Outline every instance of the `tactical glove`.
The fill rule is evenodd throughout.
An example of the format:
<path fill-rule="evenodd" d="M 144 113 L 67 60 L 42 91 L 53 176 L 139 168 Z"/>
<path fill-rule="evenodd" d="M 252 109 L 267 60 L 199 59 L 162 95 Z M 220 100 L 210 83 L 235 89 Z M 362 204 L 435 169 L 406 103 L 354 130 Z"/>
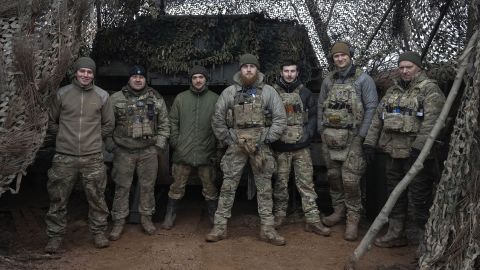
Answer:
<path fill-rule="evenodd" d="M 371 146 L 372 145 L 363 144 L 362 146 L 365 159 L 367 163 L 368 164 L 372 164 L 375 158 L 375 147 Z"/>
<path fill-rule="evenodd" d="M 412 166 L 417 159 L 420 154 L 421 150 L 419 150 L 415 148 L 412 147 L 410 151 L 409 162 L 410 166 Z"/>
<path fill-rule="evenodd" d="M 107 137 L 104 142 L 105 144 L 105 150 L 110 153 L 113 153 L 116 147 L 116 144 L 114 142 L 112 137 Z"/>

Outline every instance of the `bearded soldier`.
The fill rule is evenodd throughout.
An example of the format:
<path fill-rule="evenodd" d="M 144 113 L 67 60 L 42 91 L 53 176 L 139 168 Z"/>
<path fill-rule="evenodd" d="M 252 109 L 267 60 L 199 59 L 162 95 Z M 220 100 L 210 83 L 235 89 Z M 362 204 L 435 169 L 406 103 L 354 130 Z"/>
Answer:
<path fill-rule="evenodd" d="M 184 196 L 188 178 L 192 170 L 196 170 L 203 186 L 202 193 L 206 201 L 208 216 L 212 224 L 216 208 L 218 196 L 218 191 L 215 184 L 214 169 L 216 153 L 216 139 L 212 131 L 211 121 L 218 95 L 207 88 L 207 70 L 202 66 L 195 66 L 190 69 L 189 75 L 191 82 L 191 88 L 177 95 L 174 101 L 169 115 L 171 132 L 170 144 L 174 150 L 172 170 L 174 181 L 170 186 L 166 215 L 161 228 L 170 229 L 174 226 L 178 201 Z"/>
<path fill-rule="evenodd" d="M 161 95 L 157 91 L 146 84 L 146 72 L 143 67 L 136 65 L 130 71 L 128 84 L 119 91 L 112 95 L 112 104 L 114 108 L 116 123 L 113 138 L 116 147 L 114 154 L 112 176 L 115 183 L 115 195 L 112 210 L 113 227 L 110 236 L 110 240 L 118 240 L 122 233 L 126 218 L 129 214 L 129 197 L 134 171 L 137 171 L 140 188 L 139 212 L 141 216 L 141 224 L 145 233 L 152 236 L 156 229 L 151 219 L 155 209 L 154 188 L 157 176 L 158 166 L 158 151 L 165 149 L 170 130 L 166 105 Z"/>
<path fill-rule="evenodd" d="M 250 163 L 254 175 L 257 193 L 258 210 L 261 222 L 260 239 L 275 245 L 285 245 L 285 239 L 278 234 L 274 227 L 274 220 L 272 212 L 272 189 L 271 178 L 274 171 L 275 162 L 269 145 L 281 137 L 286 126 L 286 116 L 282 100 L 274 89 L 263 82 L 264 76 L 259 70 L 259 62 L 255 55 L 245 54 L 240 57 L 240 71 L 234 75 L 235 84 L 225 89 L 221 94 L 216 104 L 215 112 L 212 119 L 212 126 L 217 139 L 225 143 L 228 147 L 221 161 L 221 167 L 224 174 L 224 178 L 215 215 L 213 228 L 205 239 L 212 243 L 227 238 L 227 221 L 231 216 L 231 210 L 238 185 L 246 162 Z M 270 115 L 270 122 L 267 126 L 266 115 Z"/>
<path fill-rule="evenodd" d="M 276 180 L 274 184 L 274 203 L 275 225 L 277 228 L 283 224 L 286 214 L 289 196 L 288 191 L 288 182 L 290 174 L 290 170 L 292 163 L 295 174 L 295 183 L 300 194 L 302 203 L 303 210 L 305 214 L 306 222 L 305 230 L 313 232 L 317 234 L 326 236 L 330 235 L 330 229 L 324 227 L 320 220 L 319 211 L 316 204 L 317 195 L 315 192 L 313 182 L 313 169 L 311 156 L 309 147 L 311 139 L 315 136 L 316 128 L 317 105 L 310 90 L 304 86 L 298 78 L 299 74 L 298 65 L 293 60 L 287 60 L 281 66 L 280 75 L 273 86 L 277 91 L 282 99 L 287 116 L 287 127 L 280 139 L 273 143 L 272 146 L 277 163 L 277 167 Z"/>
<path fill-rule="evenodd" d="M 96 248 L 104 248 L 109 246 L 109 240 L 104 236 L 107 228 L 108 208 L 105 201 L 104 194 L 107 180 L 102 151 L 102 139 L 110 135 L 114 126 L 114 117 L 108 93 L 93 83 L 96 69 L 96 63 L 89 57 L 81 57 L 74 64 L 75 75 L 72 83 L 59 89 L 49 105 L 49 131 L 56 135 L 56 152 L 52 161 L 52 166 L 48 172 L 47 188 L 50 200 L 50 207 L 46 216 L 47 233 L 49 240 L 45 248 L 45 252 L 50 253 L 58 252 L 63 240 L 67 223 L 67 203 L 77 179 L 82 181 L 89 207 L 89 225 Z"/>
<path fill-rule="evenodd" d="M 358 225 L 362 208 L 361 199 L 360 180 L 366 168 L 366 162 L 362 150 L 362 144 L 365 137 L 376 107 L 378 103 L 378 99 L 375 84 L 372 78 L 352 63 L 353 51 L 347 43 L 338 40 L 332 47 L 330 54 L 336 69 L 328 74 L 323 81 L 318 101 L 318 132 L 321 134 L 328 172 L 328 180 L 330 184 L 330 193 L 334 210 L 333 214 L 322 219 L 323 223 L 327 226 L 332 226 L 338 223 L 343 217 L 346 209 L 347 222 L 344 238 L 350 241 L 356 240 L 358 236 Z"/>
<path fill-rule="evenodd" d="M 387 90 L 379 105 L 375 114 L 364 143 L 364 150 L 369 161 L 373 160 L 376 146 L 388 154 L 386 162 L 386 174 L 388 191 L 391 192 L 404 176 L 417 158 L 445 103 L 445 97 L 439 88 L 436 82 L 428 78 L 422 67 L 421 57 L 417 53 L 411 52 L 405 52 L 399 56 L 398 69 L 401 78 L 396 80 L 394 85 Z M 423 168 L 409 185 L 408 191 L 414 207 L 415 220 L 422 238 L 425 224 L 429 216 L 428 212 L 432 202 L 433 184 L 438 173 L 438 167 L 434 154 L 430 154 L 426 160 Z M 375 240 L 375 245 L 382 247 L 391 247 L 408 245 L 405 235 L 405 222 L 408 204 L 407 192 L 403 192 L 392 210 L 390 215 L 388 231 L 385 235 Z"/>

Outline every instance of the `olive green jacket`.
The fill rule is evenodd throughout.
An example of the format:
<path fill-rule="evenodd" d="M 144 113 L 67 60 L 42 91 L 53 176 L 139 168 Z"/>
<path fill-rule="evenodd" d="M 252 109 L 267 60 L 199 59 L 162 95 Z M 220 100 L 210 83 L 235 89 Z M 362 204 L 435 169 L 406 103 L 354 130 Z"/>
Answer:
<path fill-rule="evenodd" d="M 364 144 L 372 146 L 377 146 L 393 158 L 405 158 L 409 157 L 412 148 L 421 150 L 440 113 L 445 102 L 445 97 L 443 93 L 439 88 L 435 81 L 429 79 L 423 70 L 413 78 L 406 89 L 402 87 L 399 81 L 396 81 L 394 86 L 390 87 L 380 102 L 368 131 Z M 410 91 L 419 91 L 419 95 L 416 97 L 419 102 L 423 103 L 424 111 L 424 115 L 421 121 L 419 130 L 417 134 L 405 133 L 385 132 L 383 129 L 383 121 L 381 117 L 385 110 L 386 101 L 393 95 L 407 95 Z M 429 80 L 420 89 L 416 89 L 424 80 Z"/>
<path fill-rule="evenodd" d="M 169 116 L 170 120 L 170 144 L 173 149 L 173 155 L 172 159 L 173 163 L 182 163 L 194 166 L 211 164 L 216 155 L 216 140 L 211 125 L 211 119 L 215 109 L 215 105 L 219 96 L 205 87 L 202 91 L 195 91 L 191 85 L 189 90 L 184 91 L 176 96 L 172 105 Z"/>

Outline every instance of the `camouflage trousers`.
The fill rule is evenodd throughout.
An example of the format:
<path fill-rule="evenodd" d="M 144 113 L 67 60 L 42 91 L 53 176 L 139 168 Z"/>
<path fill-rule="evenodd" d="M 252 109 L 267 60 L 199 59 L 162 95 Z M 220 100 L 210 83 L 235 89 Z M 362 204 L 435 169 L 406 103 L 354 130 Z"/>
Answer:
<path fill-rule="evenodd" d="M 331 160 L 329 150 L 324 143 L 322 149 L 324 154 L 327 168 L 327 175 L 330 186 L 330 193 L 332 200 L 332 206 L 334 207 L 344 203 L 347 211 L 359 214 L 362 210 L 361 197 L 360 181 L 366 169 L 366 162 L 363 153 L 361 140 L 354 138 L 349 147 L 350 147 L 345 161 Z"/>
<path fill-rule="evenodd" d="M 303 212 L 305 213 L 306 223 L 315 223 L 320 221 L 319 215 L 319 211 L 316 204 L 317 195 L 314 189 L 313 178 L 313 169 L 310 149 L 307 147 L 302 149 L 290 152 L 275 152 L 275 157 L 277 164 L 276 180 L 273 187 L 274 209 L 275 216 L 286 216 L 286 212 L 289 198 L 288 187 L 289 178 L 292 164 L 292 162 L 295 176 L 295 182 L 297 189 L 301 196 Z"/>
<path fill-rule="evenodd" d="M 413 210 L 416 225 L 423 229 L 429 217 L 429 210 L 432 204 L 435 183 L 439 180 L 434 178 L 439 177 L 438 165 L 436 159 L 426 159 L 424 163 L 424 167 L 410 183 L 407 190 L 402 193 L 392 210 L 390 216 L 394 218 L 406 220 L 408 208 L 408 201 L 410 200 L 414 208 Z M 388 156 L 386 160 L 386 171 L 387 187 L 389 194 L 391 193 L 396 186 L 402 179 L 408 171 L 412 165 L 408 159 L 394 159 Z"/>
<path fill-rule="evenodd" d="M 50 237 L 64 236 L 67 223 L 67 204 L 78 177 L 81 179 L 89 206 L 89 227 L 92 234 L 104 233 L 107 227 L 108 209 L 105 200 L 104 193 L 107 181 L 106 176 L 106 169 L 103 162 L 103 157 L 102 153 L 95 154 L 84 156 L 73 156 L 56 153 L 53 158 L 51 167 L 48 172 L 49 178 L 47 184 L 47 188 L 50 200 L 50 208 L 46 215 L 47 235 Z"/>
<path fill-rule="evenodd" d="M 179 199 L 183 198 L 185 192 L 185 188 L 190 174 L 192 170 L 196 168 L 198 175 L 202 183 L 202 194 L 206 200 L 218 200 L 218 191 L 215 182 L 214 169 L 212 165 L 201 165 L 196 167 L 186 164 L 176 163 L 172 165 L 172 171 L 174 182 L 170 185 L 170 189 L 168 194 L 169 198 L 174 199 Z"/>
<path fill-rule="evenodd" d="M 266 225 L 273 225 L 273 218 L 272 209 L 273 205 L 272 198 L 272 183 L 271 178 L 275 168 L 275 161 L 269 146 L 264 145 L 259 148 L 257 155 L 263 155 L 263 166 L 259 168 L 255 166 L 254 157 L 243 152 L 239 146 L 234 144 L 229 146 L 221 162 L 221 167 L 224 174 L 224 178 L 219 197 L 218 206 L 215 215 L 214 223 L 218 225 L 225 225 L 231 216 L 231 209 L 233 205 L 236 190 L 240 181 L 242 175 L 243 169 L 248 161 L 251 165 L 255 181 L 257 192 L 257 197 L 258 211 L 260 218 L 261 224 Z"/>
<path fill-rule="evenodd" d="M 156 181 L 158 168 L 158 162 L 157 151 L 154 145 L 147 148 L 138 150 L 133 150 L 117 147 L 114 154 L 112 176 L 115 183 L 115 193 L 112 210 L 112 220 L 125 219 L 129 214 L 129 196 L 135 170 L 136 168 L 138 179 L 138 184 L 140 187 L 140 198 L 138 211 L 141 215 L 150 216 L 155 212 L 155 206 L 154 189 Z"/>

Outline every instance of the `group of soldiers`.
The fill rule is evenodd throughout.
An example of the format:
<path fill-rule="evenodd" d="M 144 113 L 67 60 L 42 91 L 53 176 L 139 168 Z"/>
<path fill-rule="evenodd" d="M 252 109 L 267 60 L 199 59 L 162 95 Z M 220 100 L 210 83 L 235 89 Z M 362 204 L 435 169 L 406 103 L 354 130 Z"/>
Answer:
<path fill-rule="evenodd" d="M 50 198 L 50 208 L 46 216 L 48 242 L 44 250 L 49 253 L 59 252 L 66 229 L 67 203 L 77 178 L 81 179 L 89 206 L 89 226 L 96 248 L 104 248 L 121 237 L 129 210 L 129 195 L 135 170 L 140 190 L 139 209 L 143 231 L 150 236 L 157 230 L 151 218 L 155 211 L 154 189 L 158 168 L 158 153 L 165 150 L 168 143 L 173 150 L 172 167 L 173 182 L 170 186 L 165 216 L 161 228 L 169 230 L 175 225 L 178 201 L 184 196 L 187 180 L 193 170 L 201 180 L 208 216 L 213 227 L 206 237 L 207 242 L 217 242 L 227 237 L 227 226 L 237 189 L 246 163 L 250 164 L 255 181 L 260 222 L 260 239 L 274 245 L 285 245 L 286 241 L 277 231 L 285 223 L 289 198 L 288 183 L 292 167 L 305 218 L 305 231 L 328 237 L 331 232 L 329 228 L 346 218 L 345 240 L 352 241 L 358 239 L 358 226 L 362 211 L 360 181 L 368 163 L 374 162 L 376 151 L 381 150 L 388 154 L 386 177 L 390 193 L 401 179 L 418 155 L 446 99 L 435 82 L 427 78 L 419 54 L 407 51 L 399 56 L 398 67 L 400 77 L 378 104 L 377 91 L 373 79 L 352 63 L 353 51 L 347 42 L 338 41 L 331 48 L 330 57 L 335 69 L 324 78 L 318 101 L 299 79 L 299 64 L 289 59 L 281 64 L 278 77 L 272 87 L 266 83 L 257 57 L 251 54 L 243 54 L 239 60 L 239 70 L 233 77 L 234 83 L 218 95 L 207 88 L 208 72 L 203 66 L 193 66 L 189 73 L 191 84 L 189 89 L 177 95 L 169 112 L 161 95 L 146 83 L 146 70 L 141 66 L 132 66 L 127 85 L 111 96 L 93 83 L 96 66 L 94 61 L 86 56 L 75 61 L 73 83 L 59 89 L 49 105 L 49 131 L 56 134 L 56 153 L 49 171 L 47 187 Z M 323 151 L 334 212 L 328 216 L 321 215 L 316 203 L 317 195 L 314 189 L 312 158 L 309 146 L 317 135 L 321 135 Z M 428 170 L 435 167 L 427 165 L 410 186 L 417 224 L 422 230 L 427 219 L 432 197 L 434 179 Z M 393 209 L 387 234 L 375 240 L 375 244 L 381 247 L 406 246 L 405 225 L 407 209 L 406 192 Z M 115 186 L 115 194 L 111 211 L 113 225 L 107 239 L 106 233 L 109 213 L 104 196 L 107 178 L 102 153 L 103 148 L 114 153 L 112 175 Z M 219 191 L 214 180 L 217 148 L 220 144 L 227 148 L 219 164 L 223 173 L 223 181 Z M 432 156 L 427 162 L 435 162 Z"/>

